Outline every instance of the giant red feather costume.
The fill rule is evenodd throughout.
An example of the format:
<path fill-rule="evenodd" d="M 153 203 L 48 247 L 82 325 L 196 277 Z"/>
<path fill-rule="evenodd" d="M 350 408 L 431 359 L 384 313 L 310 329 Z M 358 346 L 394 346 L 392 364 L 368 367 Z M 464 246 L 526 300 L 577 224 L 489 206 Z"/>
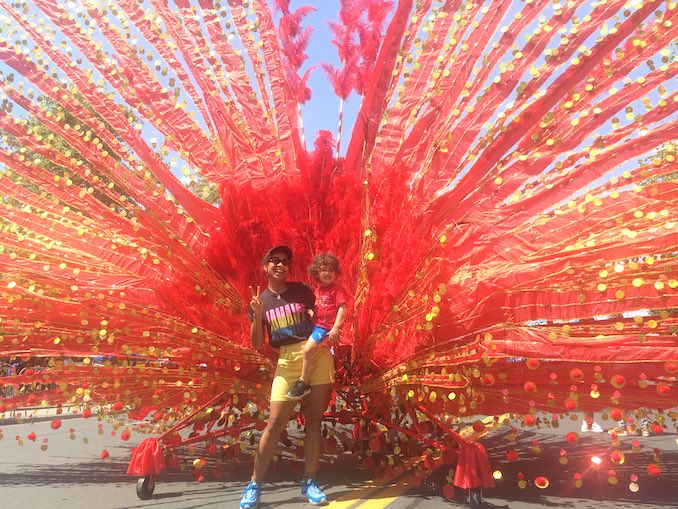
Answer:
<path fill-rule="evenodd" d="M 133 1 L 68 3 L 34 0 L 31 6 L 2 1 L 0 186 L 5 201 L 0 211 L 1 357 L 29 365 L 19 375 L 2 377 L 2 385 L 57 384 L 54 390 L 28 392 L 3 400 L 3 410 L 47 401 L 158 410 L 158 417 L 184 415 L 198 435 L 209 422 L 210 441 L 242 430 L 223 417 L 266 402 L 273 351 L 250 350 L 245 316 L 249 285 L 261 281 L 260 256 L 271 244 L 292 244 L 298 271 L 319 250 L 338 253 L 353 309 L 341 354 L 353 368 L 341 373 L 350 389 L 336 409 L 339 420 L 359 414 L 444 449 L 461 442 L 463 462 L 482 462 L 484 453 L 459 438 L 434 438 L 429 422 L 451 429 L 454 418 L 504 413 L 557 415 L 565 412 L 675 407 L 678 364 L 676 273 L 675 96 L 676 5 L 661 1 L 580 3 L 420 1 L 342 1 L 337 21 L 331 25 L 340 64 L 322 64 L 340 103 L 356 92 L 362 99 L 350 138 L 338 148 L 341 130 L 317 133 L 313 151 L 306 150 L 300 105 L 311 97 L 305 60 L 311 33 L 303 21 L 312 9 L 277 0 L 274 15 L 265 2 L 151 1 L 144 7 Z M 157 473 L 161 448 L 146 442 L 154 471 L 131 467 L 135 473 Z M 492 480 L 457 479 L 459 486 L 488 485 Z M 239 421 L 243 431 L 261 423 L 256 417 Z M 218 189 L 220 206 L 206 198 Z M 177 178 L 176 164 L 184 165 L 184 179 Z M 404 462 L 407 449 L 394 456 Z"/>

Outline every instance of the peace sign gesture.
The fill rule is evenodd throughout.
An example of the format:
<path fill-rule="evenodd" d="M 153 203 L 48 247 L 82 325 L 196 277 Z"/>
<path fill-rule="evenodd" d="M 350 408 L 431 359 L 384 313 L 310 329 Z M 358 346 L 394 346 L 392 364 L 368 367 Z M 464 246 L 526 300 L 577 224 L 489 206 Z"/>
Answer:
<path fill-rule="evenodd" d="M 263 315 L 264 305 L 263 307 L 263 302 L 260 297 L 260 286 L 256 286 L 256 293 L 252 286 L 249 286 L 249 289 L 252 296 L 250 303 L 250 307 L 251 307 L 254 314 L 257 318 L 261 318 Z"/>

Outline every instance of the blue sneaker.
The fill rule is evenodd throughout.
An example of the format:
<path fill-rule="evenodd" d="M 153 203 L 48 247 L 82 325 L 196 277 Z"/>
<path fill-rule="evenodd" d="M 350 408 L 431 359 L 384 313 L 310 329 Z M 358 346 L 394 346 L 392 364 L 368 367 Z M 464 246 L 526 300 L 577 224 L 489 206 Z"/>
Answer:
<path fill-rule="evenodd" d="M 327 502 L 327 497 L 320 487 L 317 484 L 315 479 L 311 479 L 303 480 L 301 483 L 301 496 L 308 499 L 309 503 L 313 505 L 325 505 Z"/>
<path fill-rule="evenodd" d="M 253 481 L 250 481 L 243 493 L 240 503 L 240 509 L 253 509 L 257 507 L 260 501 L 261 489 L 259 485 Z"/>

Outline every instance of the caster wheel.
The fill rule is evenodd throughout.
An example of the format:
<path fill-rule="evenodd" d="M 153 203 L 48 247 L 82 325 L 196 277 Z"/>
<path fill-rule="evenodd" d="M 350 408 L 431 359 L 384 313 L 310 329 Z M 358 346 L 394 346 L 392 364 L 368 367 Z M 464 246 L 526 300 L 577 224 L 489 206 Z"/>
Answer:
<path fill-rule="evenodd" d="M 139 499 L 146 500 L 152 498 L 155 486 L 155 481 L 150 475 L 138 479 L 136 487 L 136 493 Z"/>
<path fill-rule="evenodd" d="M 478 509 L 482 508 L 483 504 L 482 497 L 482 492 L 481 488 L 471 488 L 469 491 L 469 500 L 471 509 Z"/>

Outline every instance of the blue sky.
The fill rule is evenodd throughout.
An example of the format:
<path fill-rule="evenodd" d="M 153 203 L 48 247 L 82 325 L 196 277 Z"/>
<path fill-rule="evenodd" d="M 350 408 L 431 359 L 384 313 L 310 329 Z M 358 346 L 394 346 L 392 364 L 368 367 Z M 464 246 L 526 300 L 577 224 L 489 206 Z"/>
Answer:
<path fill-rule="evenodd" d="M 320 67 L 320 63 L 329 63 L 337 67 L 339 63 L 338 55 L 336 49 L 331 42 L 333 36 L 326 21 L 338 19 L 339 0 L 293 0 L 290 6 L 292 11 L 302 5 L 311 5 L 318 10 L 305 17 L 304 26 L 313 26 L 312 38 L 307 51 L 309 57 L 302 69 L 302 73 L 311 65 L 316 65 L 309 79 L 309 86 L 312 91 L 312 96 L 309 102 L 302 107 L 303 118 L 308 147 L 312 148 L 315 135 L 319 130 L 328 130 L 336 134 L 338 122 L 339 99 L 334 93 L 325 72 Z M 360 98 L 354 92 L 344 107 L 344 115 L 342 139 L 347 139 L 360 106 Z"/>

